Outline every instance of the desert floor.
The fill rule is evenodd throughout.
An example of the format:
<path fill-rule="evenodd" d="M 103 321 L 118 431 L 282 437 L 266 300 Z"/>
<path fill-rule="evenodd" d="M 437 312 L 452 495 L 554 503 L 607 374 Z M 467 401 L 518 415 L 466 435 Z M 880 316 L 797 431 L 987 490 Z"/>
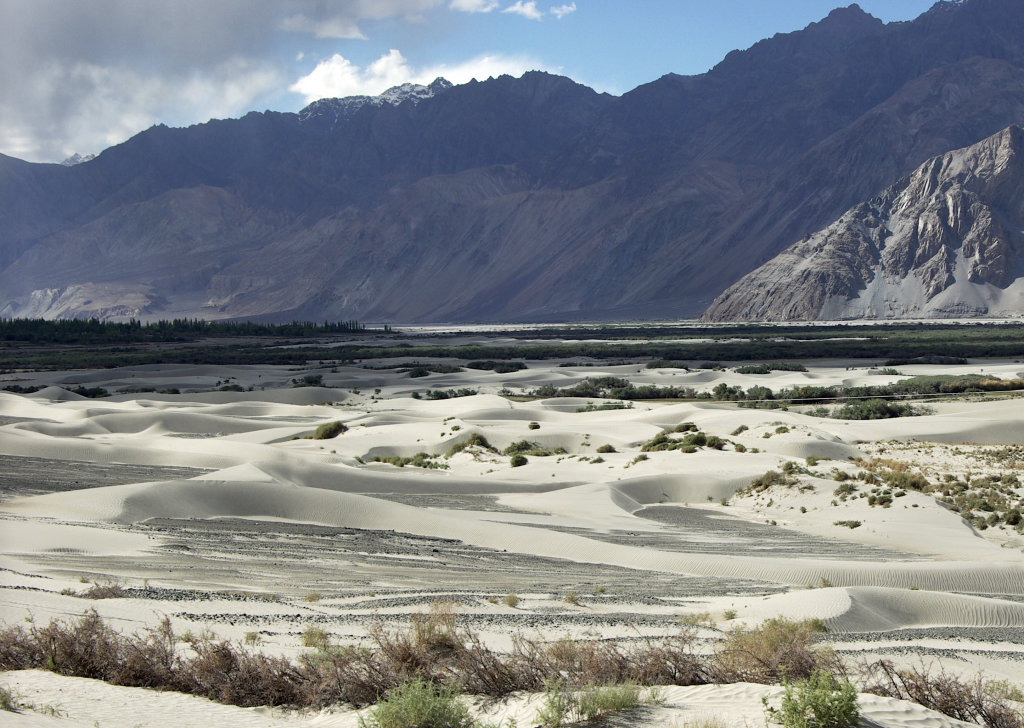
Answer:
<path fill-rule="evenodd" d="M 596 375 L 709 390 L 723 380 L 731 385 L 883 384 L 899 378 L 851 361 L 806 362 L 808 371 L 743 376 L 731 371 L 646 370 L 642 364 L 567 366 L 547 360 L 510 375 L 473 370 L 414 379 L 369 359 L 350 367 L 153 366 L 99 371 L 2 375 L 0 385 L 47 386 L 30 396 L 0 392 L 0 623 L 67 618 L 92 608 L 124 631 L 140 630 L 169 615 L 177 632 L 209 630 L 231 640 L 256 640 L 262 650 L 296 657 L 304 628 L 318 625 L 340 643 L 365 643 L 367 626 L 376 621 L 403 623 L 438 599 L 455 602 L 461 624 L 501 649 L 516 631 L 545 637 L 588 634 L 624 640 L 671 634 L 700 615 L 700 636 L 709 647 L 723 630 L 777 616 L 824 619 L 836 649 L 850 659 L 940 660 L 947 669 L 1024 683 L 1024 536 L 1003 524 L 978 531 L 930 494 L 908 491 L 881 508 L 858 496 L 838 501 L 836 472 L 857 476 L 870 459 L 894 459 L 933 481 L 1019 474 L 1024 461 L 1024 398 L 977 396 L 939 402 L 931 415 L 880 421 L 839 421 L 789 411 L 741 409 L 725 403 L 635 403 L 628 409 L 576 412 L 589 403 L 579 399 L 516 401 L 497 392 L 522 394 L 546 383 L 564 387 Z M 312 715 L 218 705 L 198 698 L 28 671 L 0 674 L 0 683 L 36 705 L 54 707 L 61 718 L 36 712 L 2 715 L 3 725 L 200 726 L 357 725 L 353 710 Z M 681 725 L 711 713 L 736 726 L 762 724 L 761 696 L 780 692 L 762 685 L 669 688 L 664 705 L 617 719 L 622 724 Z M 957 722 L 912 704 L 863 695 L 864 716 L 882 726 L 939 728 Z M 683 422 L 729 441 L 722 450 L 651 452 L 638 461 L 642 443 Z M 903 375 L 976 373 L 1013 379 L 1024 364 L 992 360 L 963 366 L 901 366 Z M 512 468 L 509 457 L 476 445 L 446 458 L 444 454 L 475 432 L 498 451 L 524 439 L 554 453 Z M 753 479 L 792 460 L 800 466 L 793 485 L 739 494 Z M 494 720 L 510 717 L 531 725 L 536 696 L 525 696 L 492 709 Z M 182 394 L 128 393 L 90 400 L 66 391 L 77 385 L 111 390 L 177 388 Z M 68 593 L 87 589 L 87 582 L 122 585 L 124 597 L 90 601 Z M 398 467 L 372 459 L 422 453 L 446 468 Z M 428 389 L 476 388 L 478 395 L 433 401 L 411 397 Z M 305 439 L 321 423 L 343 421 L 348 431 L 330 440 Z M 292 387 L 292 379 L 322 374 L 324 387 Z M 252 391 L 213 391 L 227 383 Z M 501 602 L 508 593 L 519 596 L 515 608 Z"/>

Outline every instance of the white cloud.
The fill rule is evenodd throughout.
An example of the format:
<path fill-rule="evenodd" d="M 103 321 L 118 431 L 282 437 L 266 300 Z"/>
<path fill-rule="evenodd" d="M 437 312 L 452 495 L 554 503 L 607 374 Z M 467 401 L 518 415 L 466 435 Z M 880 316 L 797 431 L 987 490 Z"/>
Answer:
<path fill-rule="evenodd" d="M 296 56 L 295 60 L 297 61 L 295 62 L 300 62 L 305 58 L 305 54 L 303 51 L 299 51 Z"/>
<path fill-rule="evenodd" d="M 456 10 L 469 13 L 482 12 L 484 13 L 489 12 L 500 6 L 497 0 L 452 0 L 449 6 L 451 10 Z"/>
<path fill-rule="evenodd" d="M 575 2 L 571 2 L 571 3 L 551 8 L 550 12 L 559 19 L 561 19 L 566 15 L 575 12 L 577 8 Z"/>
<path fill-rule="evenodd" d="M 318 38 L 347 39 L 366 39 L 355 21 L 349 18 L 339 17 L 329 18 L 322 20 L 315 20 L 308 18 L 303 14 L 299 14 L 286 18 L 281 23 L 281 28 L 286 31 L 311 34 Z"/>
<path fill-rule="evenodd" d="M 484 55 L 453 65 L 443 64 L 414 69 L 398 50 L 394 49 L 363 69 L 338 54 L 320 62 L 310 74 L 299 79 L 289 89 L 303 95 L 307 103 L 323 98 L 363 95 L 377 95 L 391 87 L 405 83 L 428 84 L 440 75 L 455 84 L 465 83 L 474 78 L 481 80 L 506 74 L 518 77 L 530 70 L 544 70 L 540 64 L 528 58 L 497 55 Z"/>
<path fill-rule="evenodd" d="M 81 62 L 65 66 L 51 61 L 36 74 L 34 86 L 27 99 L 0 98 L 0 149 L 17 157 L 45 161 L 56 161 L 77 152 L 91 153 L 121 142 L 143 129 L 161 121 L 182 124 L 198 123 L 243 114 L 258 97 L 280 87 L 283 79 L 273 66 L 236 57 L 207 71 L 191 73 L 182 78 L 148 75 L 123 65 L 113 67 Z"/>
<path fill-rule="evenodd" d="M 35 161 L 58 161 L 73 152 L 92 153 L 121 142 L 156 122 L 176 125 L 203 122 L 212 117 L 236 116 L 258 105 L 273 106 L 277 94 L 283 94 L 292 72 L 291 55 L 280 52 L 296 39 L 282 29 L 323 38 L 361 38 L 360 24 L 392 18 L 419 23 L 425 12 L 445 5 L 452 0 L 175 0 L 171 2 L 140 2 L 136 0 L 0 0 L 0 152 Z"/>
<path fill-rule="evenodd" d="M 535 20 L 540 20 L 544 13 L 536 8 L 536 0 L 529 0 L 527 3 L 522 0 L 517 0 L 516 3 L 502 10 L 503 13 L 511 13 L 518 14 L 528 19 Z"/>

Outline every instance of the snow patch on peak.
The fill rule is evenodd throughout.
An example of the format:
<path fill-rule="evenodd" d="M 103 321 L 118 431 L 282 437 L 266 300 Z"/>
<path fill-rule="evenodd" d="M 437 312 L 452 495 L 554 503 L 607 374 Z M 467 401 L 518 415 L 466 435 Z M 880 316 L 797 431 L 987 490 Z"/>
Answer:
<path fill-rule="evenodd" d="M 415 104 L 435 96 L 451 88 L 453 84 L 440 76 L 428 85 L 407 83 L 392 87 L 377 96 L 352 96 L 340 98 L 327 98 L 314 101 L 299 112 L 300 123 L 316 119 L 326 119 L 332 128 L 346 121 L 365 105 L 380 107 L 386 104 L 397 106 L 406 101 L 410 101 Z"/>
<path fill-rule="evenodd" d="M 67 167 L 74 166 L 94 159 L 98 155 L 94 154 L 83 155 L 76 153 L 63 160 L 60 164 Z"/>

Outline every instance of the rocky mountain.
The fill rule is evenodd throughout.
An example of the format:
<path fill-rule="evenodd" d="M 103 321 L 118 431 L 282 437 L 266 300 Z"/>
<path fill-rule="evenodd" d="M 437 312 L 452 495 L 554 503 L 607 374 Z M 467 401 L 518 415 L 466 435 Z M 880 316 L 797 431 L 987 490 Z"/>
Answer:
<path fill-rule="evenodd" d="M 400 91 L 379 102 L 318 101 L 300 115 L 269 112 L 178 129 L 156 126 L 86 162 L 69 167 L 31 164 L 0 155 L 0 312 L 5 315 L 247 318 L 268 320 L 355 318 L 368 321 L 521 321 L 698 316 L 722 291 L 796 242 L 836 221 L 845 211 L 894 184 L 932 157 L 972 145 L 1024 120 L 1024 4 L 1016 0 L 941 2 L 913 22 L 884 24 L 852 4 L 795 33 L 781 34 L 729 55 L 708 73 L 687 77 L 670 74 L 616 98 L 544 72 Z"/>
<path fill-rule="evenodd" d="M 1015 314 L 1024 309 L 1024 129 L 1015 125 L 975 145 L 935 157 L 874 199 L 851 208 L 830 226 L 799 241 L 725 291 L 704 314 L 704 321 L 793 320 L 972 316 Z"/>
<path fill-rule="evenodd" d="M 386 103 L 396 107 L 406 101 L 416 104 L 423 100 L 430 98 L 452 87 L 452 83 L 440 77 L 427 86 L 409 83 L 393 87 L 376 96 L 359 95 L 341 98 L 325 98 L 314 101 L 299 112 L 299 121 L 324 126 L 330 129 L 349 120 L 351 116 L 364 106 L 379 107 Z"/>
<path fill-rule="evenodd" d="M 62 166 L 72 166 L 89 161 L 95 158 L 97 154 L 92 154 L 82 155 L 78 153 L 75 153 L 64 159 L 61 163 Z"/>

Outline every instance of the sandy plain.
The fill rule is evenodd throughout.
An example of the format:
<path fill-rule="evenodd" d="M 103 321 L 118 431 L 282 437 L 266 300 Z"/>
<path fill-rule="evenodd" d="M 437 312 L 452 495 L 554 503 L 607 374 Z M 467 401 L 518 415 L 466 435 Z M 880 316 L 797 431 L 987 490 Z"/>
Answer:
<path fill-rule="evenodd" d="M 587 633 L 625 640 L 672 634 L 688 616 L 711 613 L 699 636 L 709 647 L 729 626 L 777 617 L 824 619 L 843 656 L 939 660 L 949 669 L 1024 683 L 1024 536 L 1002 523 L 980 531 L 930 494 L 908 491 L 886 507 L 870 506 L 866 498 L 836 499 L 837 471 L 856 476 L 871 458 L 897 459 L 932 480 L 1012 475 L 1024 468 L 1012 449 L 1024 441 L 1024 398 L 975 396 L 934 403 L 932 415 L 870 422 L 823 419 L 799 412 L 741 409 L 725 403 L 634 403 L 631 409 L 578 412 L 588 401 L 568 398 L 524 401 L 497 392 L 522 394 L 544 384 L 567 387 L 589 376 L 621 376 L 633 382 L 711 389 L 716 385 L 884 384 L 900 378 L 853 361 L 807 362 L 808 371 L 743 376 L 732 371 L 647 370 L 640 364 L 560 366 L 558 361 L 534 362 L 512 375 L 471 370 L 416 379 L 368 359 L 355 366 L 270 367 L 154 366 L 107 370 L 4 375 L 2 383 L 47 387 L 29 396 L 0 392 L 0 622 L 71 617 L 91 607 L 122 630 L 136 631 L 169 616 L 178 632 L 208 630 L 235 641 L 257 632 L 261 649 L 295 657 L 304 628 L 319 625 L 341 643 L 365 643 L 367 626 L 377 620 L 403 623 L 438 599 L 455 601 L 461 623 L 500 650 L 516 631 L 548 637 Z M 0 682 L 35 704 L 58 706 L 61 718 L 28 712 L 9 718 L 11 725 L 164 725 L 171 709 L 177 725 L 357 725 L 354 710 L 313 715 L 234 708 L 192 698 L 28 671 L 1 675 Z M 735 685 L 670 689 L 664 705 L 626 719 L 634 724 L 682 725 L 704 711 L 737 726 L 763 722 L 760 699 L 777 688 Z M 879 725 L 937 727 L 957 722 L 915 705 L 863 695 L 864 716 Z M 730 442 L 721 450 L 651 452 L 637 461 L 643 442 L 685 421 Z M 498 450 L 524 439 L 554 453 L 513 469 L 507 456 L 473 446 L 446 459 L 444 453 L 476 432 Z M 961 366 L 906 366 L 903 375 L 976 373 L 1006 378 L 1020 377 L 1021 363 L 989 361 Z M 798 462 L 798 485 L 738 495 L 755 477 Z M 60 594 L 85 582 L 119 583 L 126 596 L 96 601 Z M 532 725 L 536 696 L 524 696 L 501 707 L 497 716 Z M 447 469 L 401 468 L 372 459 L 422 453 Z M 177 389 L 183 393 L 128 392 L 91 400 L 66 391 L 77 385 L 118 390 Z M 331 441 L 303 439 L 322 423 L 344 421 L 348 431 Z M 478 395 L 433 401 L 411 394 L 465 387 Z M 292 387 L 292 379 L 321 374 L 323 387 Z M 515 609 L 499 602 L 509 592 L 520 596 Z M 236 383 L 242 392 L 212 391 Z"/>

